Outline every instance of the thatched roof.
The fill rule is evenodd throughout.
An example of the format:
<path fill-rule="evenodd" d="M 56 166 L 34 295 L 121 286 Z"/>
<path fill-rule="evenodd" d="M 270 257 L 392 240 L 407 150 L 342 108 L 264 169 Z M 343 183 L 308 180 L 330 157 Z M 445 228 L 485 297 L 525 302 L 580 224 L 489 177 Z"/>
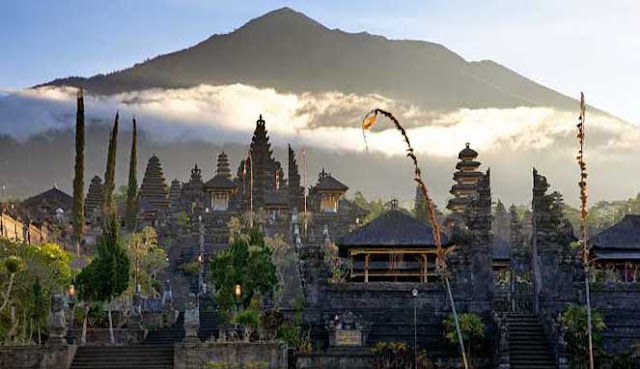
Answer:
<path fill-rule="evenodd" d="M 341 250 L 353 247 L 392 247 L 396 246 L 401 247 L 435 247 L 435 241 L 434 241 L 431 227 L 410 215 L 398 210 L 390 210 L 375 219 L 361 228 L 350 233 L 339 239 L 337 242 Z M 441 237 L 443 244 L 448 244 L 448 237 L 443 233 Z"/>
<path fill-rule="evenodd" d="M 223 175 L 218 174 L 210 180 L 204 184 L 205 189 L 220 190 L 232 190 L 237 189 L 238 185 Z"/>
<path fill-rule="evenodd" d="M 620 222 L 604 230 L 589 240 L 589 243 L 592 247 L 594 251 L 633 251 L 640 252 L 640 215 L 626 215 Z"/>
<path fill-rule="evenodd" d="M 22 206 L 26 207 L 39 206 L 45 203 L 49 205 L 54 205 L 61 208 L 66 211 L 70 211 L 73 205 L 73 198 L 69 195 L 54 186 L 53 188 L 44 192 L 29 198 L 22 202 Z"/>
<path fill-rule="evenodd" d="M 333 177 L 323 169 L 321 173 L 319 174 L 319 178 L 317 184 L 313 187 L 313 191 L 330 191 L 345 192 L 348 190 L 348 186 L 345 185 Z"/>

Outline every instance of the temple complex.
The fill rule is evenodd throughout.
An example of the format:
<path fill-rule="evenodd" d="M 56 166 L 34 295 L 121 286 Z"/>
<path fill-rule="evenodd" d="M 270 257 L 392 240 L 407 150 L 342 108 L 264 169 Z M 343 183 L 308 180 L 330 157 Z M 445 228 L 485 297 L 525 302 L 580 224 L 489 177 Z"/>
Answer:
<path fill-rule="evenodd" d="M 378 217 L 369 220 L 369 213 L 348 197 L 349 186 L 323 168 L 307 187 L 304 160 L 289 144 L 286 170 L 273 154 L 265 120 L 259 115 L 247 153 L 236 159 L 220 151 L 214 163 L 194 163 L 193 168 L 184 168 L 184 182 L 175 178 L 167 188 L 160 160 L 155 154 L 149 159 L 139 193 L 140 227 L 152 225 L 168 254 L 169 268 L 158 275 L 170 285 L 173 305 L 179 310 L 197 310 L 207 320 L 209 334 L 219 333 L 226 324 L 216 319 L 215 294 L 207 284 L 210 262 L 222 250 L 228 249 L 233 230 L 244 224 L 260 229 L 266 236 L 290 246 L 289 265 L 280 282 L 283 293 L 263 295 L 259 306 L 277 307 L 282 316 L 297 320 L 306 331 L 314 352 L 296 352 L 297 368 L 367 368 L 374 355 L 370 348 L 381 342 L 404 342 L 426 350 L 434 361 L 460 366 L 457 348 L 444 339 L 445 322 L 452 313 L 452 298 L 458 313 L 474 313 L 483 321 L 486 338 L 475 362 L 477 368 L 515 368 L 531 363 L 530 368 L 567 368 L 566 338 L 557 317 L 571 304 L 584 304 L 585 273 L 577 254 L 573 227 L 565 215 L 563 196 L 552 188 L 546 177 L 533 168 L 530 206 L 508 208 L 492 193 L 490 169 L 481 170 L 477 152 L 467 143 L 459 153 L 446 213 L 437 212 L 447 267 L 445 275 L 436 270 L 436 245 L 421 190 L 416 189 L 413 213 L 401 208 L 394 199 Z M 589 276 L 593 309 L 603 314 L 607 327 L 601 335 L 607 352 L 623 352 L 640 340 L 637 312 L 640 301 L 640 215 L 630 215 L 588 240 L 594 268 Z M 55 188 L 25 201 L 15 216 L 4 211 L 0 220 L 0 236 L 41 243 L 51 233 L 40 233 L 33 220 L 58 221 L 61 229 L 69 229 L 71 197 Z M 103 195 L 102 180 L 96 175 L 90 183 L 85 203 L 88 225 L 96 224 L 91 215 L 98 213 Z M 194 295 L 203 303 L 195 309 Z M 96 233 L 86 232 L 85 241 Z M 207 173 L 200 168 L 215 168 Z M 295 308 L 293 301 L 303 301 Z M 445 287 L 451 287 L 451 297 Z"/>

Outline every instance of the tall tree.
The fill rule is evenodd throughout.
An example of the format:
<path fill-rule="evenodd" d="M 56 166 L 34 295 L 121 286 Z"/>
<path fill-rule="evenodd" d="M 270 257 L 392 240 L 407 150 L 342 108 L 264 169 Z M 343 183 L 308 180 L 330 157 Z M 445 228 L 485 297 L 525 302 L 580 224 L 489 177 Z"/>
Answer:
<path fill-rule="evenodd" d="M 81 241 L 83 236 L 84 218 L 84 157 L 85 135 L 84 102 L 82 88 L 78 90 L 77 96 L 76 133 L 76 143 L 75 164 L 73 188 L 73 207 L 72 211 L 73 219 L 73 234 L 76 245 L 76 253 L 79 254 Z"/>
<path fill-rule="evenodd" d="M 110 135 L 110 139 L 108 147 L 107 164 L 106 164 L 104 188 L 104 194 L 103 215 L 106 222 L 110 215 L 114 213 L 113 208 L 113 194 L 115 187 L 115 169 L 117 150 L 117 137 L 118 133 L 119 111 L 116 114 L 114 125 Z"/>
<path fill-rule="evenodd" d="M 137 205 L 138 201 L 137 194 L 137 125 L 135 117 L 133 120 L 133 125 L 132 142 L 129 168 L 128 189 L 127 195 L 126 216 L 126 222 L 127 228 L 131 231 L 135 230 L 137 217 Z"/>
<path fill-rule="evenodd" d="M 129 276 L 130 262 L 126 252 L 120 241 L 118 227 L 115 214 L 108 217 L 98 244 L 98 256 L 86 267 L 81 271 L 76 280 L 80 294 L 80 298 L 87 302 L 96 301 L 106 301 L 108 304 L 108 313 L 111 343 L 115 342 L 111 310 L 112 300 L 122 294 L 128 286 L 129 280 Z"/>

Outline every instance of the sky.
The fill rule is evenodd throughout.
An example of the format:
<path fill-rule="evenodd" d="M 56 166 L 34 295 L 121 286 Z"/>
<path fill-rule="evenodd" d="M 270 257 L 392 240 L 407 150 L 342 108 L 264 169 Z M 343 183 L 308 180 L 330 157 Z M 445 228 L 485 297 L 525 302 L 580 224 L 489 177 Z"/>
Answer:
<path fill-rule="evenodd" d="M 366 31 L 393 39 L 418 39 L 441 43 L 468 60 L 491 59 L 557 91 L 576 97 L 583 90 L 589 103 L 635 124 L 640 124 L 640 75 L 637 71 L 640 61 L 640 0 L 620 0 L 605 2 L 594 0 L 491 0 L 479 1 L 444 0 L 394 1 L 372 0 L 340 1 L 328 0 L 310 1 L 125 0 L 99 1 L 73 0 L 3 0 L 0 4 L 0 89 L 10 90 L 22 88 L 60 77 L 75 75 L 87 76 L 120 69 L 154 56 L 190 46 L 216 33 L 228 33 L 251 19 L 286 5 L 304 13 L 329 27 L 352 32 Z"/>

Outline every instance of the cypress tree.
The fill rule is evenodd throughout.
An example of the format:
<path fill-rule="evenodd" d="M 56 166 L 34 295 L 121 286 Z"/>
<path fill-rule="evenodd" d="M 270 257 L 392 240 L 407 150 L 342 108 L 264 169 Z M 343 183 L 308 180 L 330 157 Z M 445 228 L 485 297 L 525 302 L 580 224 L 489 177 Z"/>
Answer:
<path fill-rule="evenodd" d="M 103 215 L 105 219 L 114 214 L 113 203 L 113 193 L 115 189 L 115 170 L 117 146 L 118 125 L 119 119 L 119 111 L 116 114 L 114 125 L 110 135 L 110 139 L 108 148 L 107 163 L 105 172 L 104 193 Z"/>
<path fill-rule="evenodd" d="M 132 231 L 135 230 L 137 215 L 137 124 L 135 118 L 133 120 L 133 125 L 132 142 L 130 160 L 128 186 L 127 199 L 126 214 L 126 224 L 128 229 Z"/>
<path fill-rule="evenodd" d="M 85 135 L 84 106 L 83 91 L 81 87 L 77 94 L 76 135 L 76 146 L 73 191 L 73 206 L 72 210 L 73 222 L 73 234 L 76 245 L 76 253 L 79 253 L 79 248 L 83 235 L 83 229 L 85 220 L 84 215 L 84 157 Z"/>

